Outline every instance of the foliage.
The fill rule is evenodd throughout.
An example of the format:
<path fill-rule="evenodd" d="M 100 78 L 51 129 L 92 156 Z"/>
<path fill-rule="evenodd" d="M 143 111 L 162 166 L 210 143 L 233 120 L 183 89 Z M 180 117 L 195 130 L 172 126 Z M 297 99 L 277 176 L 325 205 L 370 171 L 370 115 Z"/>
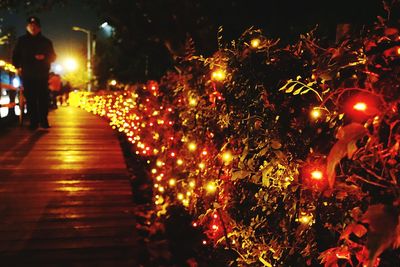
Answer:
<path fill-rule="evenodd" d="M 182 207 L 192 218 L 193 227 L 202 229 L 207 238 L 202 244 L 213 246 L 220 254 L 222 247 L 228 255 L 225 259 L 233 266 L 314 266 L 320 263 L 326 266 L 394 266 L 400 259 L 398 248 L 400 243 L 399 205 L 400 147 L 399 29 L 391 26 L 391 21 L 382 18 L 374 26 L 334 46 L 322 47 L 312 32 L 302 36 L 296 44 L 281 47 L 278 40 L 269 39 L 259 30 L 250 28 L 237 40 L 224 45 L 211 57 L 195 56 L 192 41 L 187 39 L 186 46 L 190 52 L 176 59 L 175 70 L 167 73 L 159 84 L 150 82 L 144 86 L 136 85 L 120 92 L 81 96 L 79 105 L 88 110 L 109 118 L 112 126 L 125 134 L 138 154 L 150 160 L 154 192 L 155 211 L 160 221 L 168 220 L 172 207 Z M 259 41 L 257 46 L 252 42 L 256 37 Z"/>

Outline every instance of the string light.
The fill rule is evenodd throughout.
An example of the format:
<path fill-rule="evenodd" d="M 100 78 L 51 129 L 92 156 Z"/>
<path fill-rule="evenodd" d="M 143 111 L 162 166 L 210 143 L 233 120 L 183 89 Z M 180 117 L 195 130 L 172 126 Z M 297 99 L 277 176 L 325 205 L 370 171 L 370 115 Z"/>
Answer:
<path fill-rule="evenodd" d="M 261 40 L 259 38 L 255 38 L 251 40 L 251 47 L 253 48 L 257 48 L 260 46 Z"/>
<path fill-rule="evenodd" d="M 310 113 L 311 117 L 315 120 L 319 119 L 320 117 L 321 119 L 322 114 L 321 110 L 318 108 L 313 108 Z"/>
<path fill-rule="evenodd" d="M 162 167 L 164 164 L 165 163 L 159 160 L 157 160 L 157 164 L 156 162 L 157 167 Z"/>
<path fill-rule="evenodd" d="M 222 160 L 225 164 L 229 164 L 233 159 L 233 157 L 231 151 L 225 151 L 222 155 Z"/>
<path fill-rule="evenodd" d="M 194 151 L 197 149 L 197 145 L 193 142 L 192 142 L 188 144 L 188 149 L 193 152 Z"/>
<path fill-rule="evenodd" d="M 197 106 L 197 100 L 194 98 L 190 98 L 189 101 L 189 105 L 193 107 Z"/>
<path fill-rule="evenodd" d="M 218 69 L 214 71 L 213 71 L 211 76 L 212 80 L 220 82 L 225 80 L 226 76 L 226 71 L 222 69 Z"/>
<path fill-rule="evenodd" d="M 206 188 L 207 192 L 210 193 L 215 193 L 217 189 L 217 187 L 215 183 L 216 182 L 211 181 L 207 183 Z"/>
<path fill-rule="evenodd" d="M 171 186 L 175 186 L 176 184 L 176 180 L 172 178 L 169 180 L 169 185 Z"/>
<path fill-rule="evenodd" d="M 308 214 L 304 212 L 301 212 L 299 217 L 298 220 L 301 224 L 307 225 L 311 225 L 313 220 L 313 216 L 312 214 Z"/>

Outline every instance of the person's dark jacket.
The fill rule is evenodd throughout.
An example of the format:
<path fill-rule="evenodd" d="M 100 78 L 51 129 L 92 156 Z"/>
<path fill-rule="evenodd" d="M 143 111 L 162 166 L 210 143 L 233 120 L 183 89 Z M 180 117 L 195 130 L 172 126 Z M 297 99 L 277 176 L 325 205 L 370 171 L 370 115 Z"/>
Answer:
<path fill-rule="evenodd" d="M 18 38 L 16 45 L 13 52 L 12 61 L 13 65 L 17 68 L 22 68 L 22 75 L 23 79 L 37 79 L 44 78 L 48 77 L 49 72 L 51 63 L 55 60 L 56 56 L 52 43 L 49 39 L 45 37 L 40 33 L 35 36 L 28 33 Z M 38 54 L 44 54 L 44 60 L 37 60 L 34 56 Z"/>

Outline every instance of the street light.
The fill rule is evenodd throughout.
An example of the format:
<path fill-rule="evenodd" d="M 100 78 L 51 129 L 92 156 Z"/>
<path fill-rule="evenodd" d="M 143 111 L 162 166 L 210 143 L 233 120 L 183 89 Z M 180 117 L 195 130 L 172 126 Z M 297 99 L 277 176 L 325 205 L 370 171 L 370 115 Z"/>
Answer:
<path fill-rule="evenodd" d="M 88 83 L 87 90 L 90 92 L 92 89 L 92 46 L 92 34 L 89 30 L 75 26 L 71 28 L 75 31 L 80 31 L 86 33 L 87 35 L 87 67 L 88 79 Z"/>

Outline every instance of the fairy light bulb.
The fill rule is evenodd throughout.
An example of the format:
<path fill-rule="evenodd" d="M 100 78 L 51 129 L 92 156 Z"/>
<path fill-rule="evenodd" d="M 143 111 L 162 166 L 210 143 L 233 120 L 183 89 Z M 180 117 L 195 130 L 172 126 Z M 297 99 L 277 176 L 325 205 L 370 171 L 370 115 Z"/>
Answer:
<path fill-rule="evenodd" d="M 227 164 L 229 164 L 233 159 L 232 153 L 229 151 L 225 151 L 222 155 L 222 161 Z"/>
<path fill-rule="evenodd" d="M 169 181 L 169 185 L 171 186 L 175 186 L 176 184 L 176 180 L 173 178 L 172 177 Z"/>
<path fill-rule="evenodd" d="M 206 188 L 206 189 L 208 193 L 212 193 L 216 192 L 217 188 L 216 184 L 214 183 L 216 182 L 211 181 L 207 183 Z"/>
<path fill-rule="evenodd" d="M 193 151 L 192 152 L 196 150 L 197 149 L 197 145 L 193 142 L 192 142 L 188 144 L 188 147 L 189 151 Z"/>
<path fill-rule="evenodd" d="M 257 48 L 259 47 L 261 42 L 259 38 L 256 38 L 252 39 L 250 43 L 252 48 Z"/>
<path fill-rule="evenodd" d="M 190 187 L 193 188 L 195 187 L 195 182 L 194 181 L 190 181 L 189 184 Z"/>
<path fill-rule="evenodd" d="M 311 224 L 313 219 L 313 215 L 312 214 L 308 214 L 304 212 L 301 212 L 300 217 L 298 219 L 299 222 L 305 225 L 309 225 Z"/>
<path fill-rule="evenodd" d="M 181 193 L 180 192 L 177 196 L 178 200 L 182 200 L 181 201 L 184 199 L 184 195 Z"/>
<path fill-rule="evenodd" d="M 319 119 L 322 115 L 321 110 L 317 108 L 313 108 L 310 113 L 311 117 L 315 120 Z"/>
<path fill-rule="evenodd" d="M 220 82 L 224 80 L 225 80 L 226 76 L 226 74 L 225 70 L 221 69 L 219 69 L 214 71 L 213 71 L 211 76 L 212 80 Z"/>
<path fill-rule="evenodd" d="M 194 98 L 190 98 L 189 101 L 189 105 L 193 107 L 197 105 L 197 100 Z"/>
<path fill-rule="evenodd" d="M 203 163 L 201 163 L 197 166 L 199 166 L 199 168 L 203 170 L 204 168 L 205 170 L 205 164 Z"/>
<path fill-rule="evenodd" d="M 178 166 L 183 165 L 183 163 L 184 163 L 182 159 L 178 159 L 177 161 L 177 165 L 180 165 Z"/>

